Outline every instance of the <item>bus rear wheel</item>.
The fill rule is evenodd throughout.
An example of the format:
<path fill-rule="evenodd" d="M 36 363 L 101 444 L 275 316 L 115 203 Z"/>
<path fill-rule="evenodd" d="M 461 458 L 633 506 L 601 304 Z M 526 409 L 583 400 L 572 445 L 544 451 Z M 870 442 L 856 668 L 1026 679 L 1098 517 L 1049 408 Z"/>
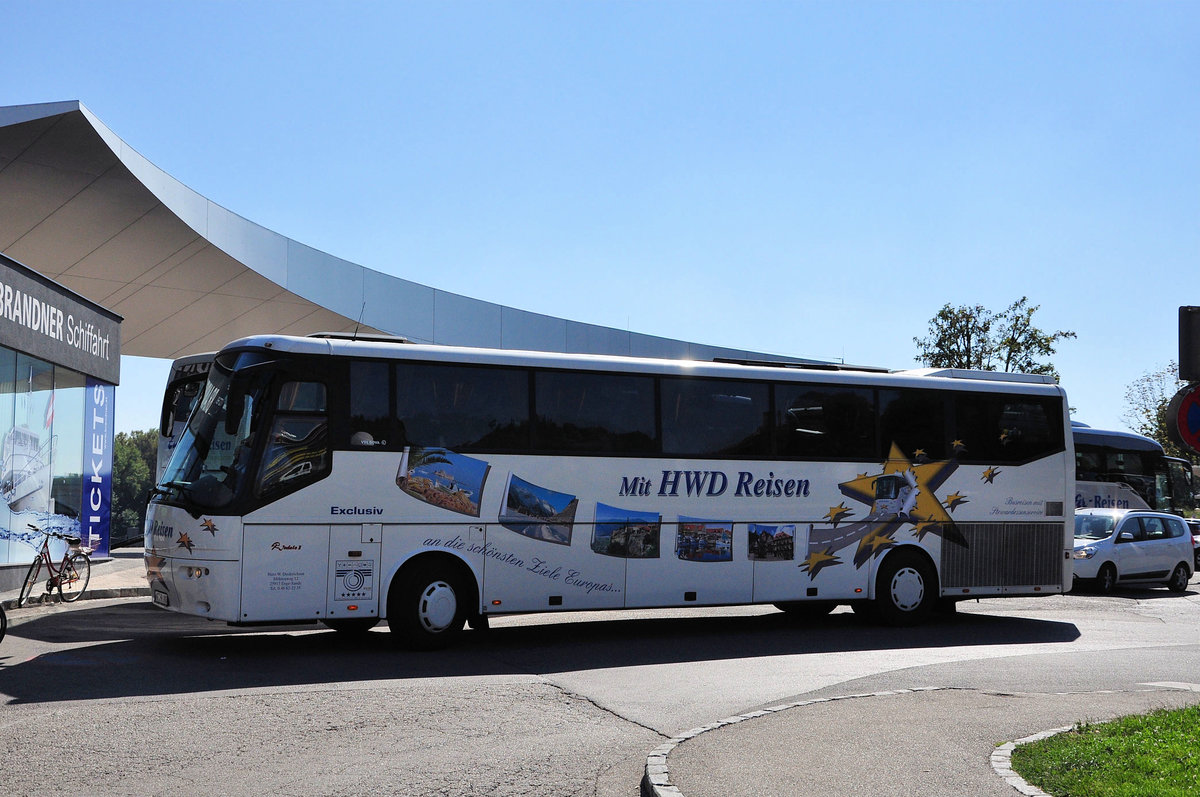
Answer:
<path fill-rule="evenodd" d="M 402 581 L 393 586 L 389 594 L 388 611 L 389 628 L 408 647 L 421 650 L 429 650 L 445 648 L 455 642 L 462 632 L 466 616 L 465 591 L 455 576 L 436 567 L 426 567 L 404 575 Z"/>
<path fill-rule="evenodd" d="M 876 584 L 876 596 L 873 604 L 874 614 L 881 623 L 894 626 L 905 626 L 914 625 L 926 619 L 938 601 L 936 575 L 928 560 L 919 554 L 897 551 L 886 558 L 878 572 Z"/>

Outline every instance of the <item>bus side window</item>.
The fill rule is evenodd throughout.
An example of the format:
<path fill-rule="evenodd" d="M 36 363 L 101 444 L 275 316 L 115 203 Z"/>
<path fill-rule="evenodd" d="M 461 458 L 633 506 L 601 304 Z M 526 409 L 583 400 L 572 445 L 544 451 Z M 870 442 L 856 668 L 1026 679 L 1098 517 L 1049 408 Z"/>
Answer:
<path fill-rule="evenodd" d="M 892 444 L 897 445 L 903 454 L 915 458 L 917 450 L 923 452 L 926 457 L 933 460 L 945 459 L 948 455 L 950 442 L 946 420 L 946 405 L 948 397 L 944 392 L 914 389 L 890 390 L 879 390 L 880 454 L 884 457 L 888 456 Z"/>
<path fill-rule="evenodd" d="M 654 453 L 657 447 L 654 401 L 654 380 L 649 376 L 549 371 L 538 371 L 535 377 L 535 446 L 542 451 L 601 453 Z"/>
<path fill-rule="evenodd" d="M 329 472 L 330 464 L 328 425 L 326 411 L 326 389 L 323 383 L 294 381 L 282 384 L 262 458 L 256 492 L 261 497 L 289 492 L 324 476 Z"/>
<path fill-rule="evenodd" d="M 427 447 L 439 447 L 458 452 L 477 451 L 528 451 L 529 391 L 529 374 L 522 369 L 423 363 L 397 363 L 395 371 L 396 414 L 399 429 L 407 437 L 406 444 Z"/>
<path fill-rule="evenodd" d="M 722 455 L 766 455 L 769 450 L 768 426 L 769 416 L 768 387 L 765 383 L 702 379 L 667 379 L 661 380 L 663 453 L 677 455 L 715 456 Z"/>
<path fill-rule="evenodd" d="M 390 366 L 385 362 L 363 361 L 351 361 L 349 370 L 350 378 L 349 390 L 350 416 L 347 432 L 350 436 L 347 442 L 352 449 L 398 449 L 405 444 L 393 427 L 391 404 L 391 389 Z"/>
<path fill-rule="evenodd" d="M 872 389 L 783 383 L 775 385 L 775 421 L 776 453 L 782 456 L 796 456 L 818 458 L 870 460 L 876 456 L 878 448 L 876 440 L 874 394 Z"/>

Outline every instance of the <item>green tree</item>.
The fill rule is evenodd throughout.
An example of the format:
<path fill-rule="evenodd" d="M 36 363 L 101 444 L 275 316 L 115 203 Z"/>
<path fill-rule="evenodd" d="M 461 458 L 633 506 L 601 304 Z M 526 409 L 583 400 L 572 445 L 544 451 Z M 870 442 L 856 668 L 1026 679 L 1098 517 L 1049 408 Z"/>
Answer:
<path fill-rule="evenodd" d="M 140 540 L 138 534 L 144 525 L 148 493 L 154 482 L 158 440 L 158 429 L 125 433 L 115 435 L 113 451 L 112 522 L 112 534 L 114 539 L 123 539 L 129 536 L 129 529 L 137 530 L 132 536 Z"/>
<path fill-rule="evenodd" d="M 980 305 L 953 306 L 948 303 L 929 321 L 929 337 L 913 339 L 919 349 L 917 360 L 927 367 L 942 368 L 957 368 L 1050 375 L 1057 380 L 1060 376 L 1051 363 L 1041 359 L 1051 357 L 1056 351 L 1056 344 L 1061 340 L 1077 338 L 1076 333 L 1071 331 L 1046 332 L 1033 324 L 1033 317 L 1040 305 L 1029 306 L 1027 297 L 1023 297 L 998 314 Z"/>
<path fill-rule="evenodd" d="M 1178 366 L 1173 360 L 1164 366 L 1146 373 L 1127 386 L 1125 393 L 1125 411 L 1122 417 L 1132 430 L 1160 443 L 1168 455 L 1185 458 L 1191 460 L 1192 455 L 1176 446 L 1167 435 L 1166 420 L 1168 405 L 1176 393 L 1187 383 L 1178 379 Z"/>

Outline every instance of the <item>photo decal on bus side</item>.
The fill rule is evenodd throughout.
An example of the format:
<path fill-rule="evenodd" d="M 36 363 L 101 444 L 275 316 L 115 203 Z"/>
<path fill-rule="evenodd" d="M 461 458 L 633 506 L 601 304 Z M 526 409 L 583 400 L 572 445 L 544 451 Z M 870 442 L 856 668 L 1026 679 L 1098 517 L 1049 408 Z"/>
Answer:
<path fill-rule="evenodd" d="M 558 492 L 529 482 L 510 473 L 504 509 L 498 520 L 507 529 L 533 539 L 570 546 L 573 527 L 578 506 L 578 498 L 573 495 Z"/>
<path fill-rule="evenodd" d="M 592 550 L 596 553 L 609 556 L 640 559 L 660 557 L 661 517 L 658 513 L 623 509 L 597 502 L 591 545 Z"/>
<path fill-rule="evenodd" d="M 491 465 L 485 461 L 455 453 L 443 448 L 412 446 L 404 450 L 397 473 L 396 484 L 403 492 L 428 504 L 473 517 L 480 517 L 480 502 Z"/>
<path fill-rule="evenodd" d="M 733 560 L 733 541 L 732 522 L 713 521 L 694 518 L 680 517 L 676 541 L 676 553 L 679 560 L 702 562 L 727 562 Z"/>
<path fill-rule="evenodd" d="M 794 559 L 796 528 L 794 524 L 769 525 L 748 523 L 747 546 L 749 559 L 759 561 L 785 561 Z"/>

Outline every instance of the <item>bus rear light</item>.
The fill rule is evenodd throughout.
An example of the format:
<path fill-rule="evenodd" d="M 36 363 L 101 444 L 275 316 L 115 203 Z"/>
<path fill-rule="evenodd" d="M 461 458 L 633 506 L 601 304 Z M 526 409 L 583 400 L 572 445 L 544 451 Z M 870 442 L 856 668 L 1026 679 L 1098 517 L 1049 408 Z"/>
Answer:
<path fill-rule="evenodd" d="M 855 591 L 856 594 L 861 594 L 863 591 L 863 589 L 861 588 L 856 588 Z"/>
<path fill-rule="evenodd" d="M 357 611 L 359 607 L 356 605 L 348 605 L 347 608 L 348 611 Z"/>
<path fill-rule="evenodd" d="M 494 606 L 499 606 L 501 605 L 501 601 L 499 600 L 494 600 L 490 603 Z"/>

